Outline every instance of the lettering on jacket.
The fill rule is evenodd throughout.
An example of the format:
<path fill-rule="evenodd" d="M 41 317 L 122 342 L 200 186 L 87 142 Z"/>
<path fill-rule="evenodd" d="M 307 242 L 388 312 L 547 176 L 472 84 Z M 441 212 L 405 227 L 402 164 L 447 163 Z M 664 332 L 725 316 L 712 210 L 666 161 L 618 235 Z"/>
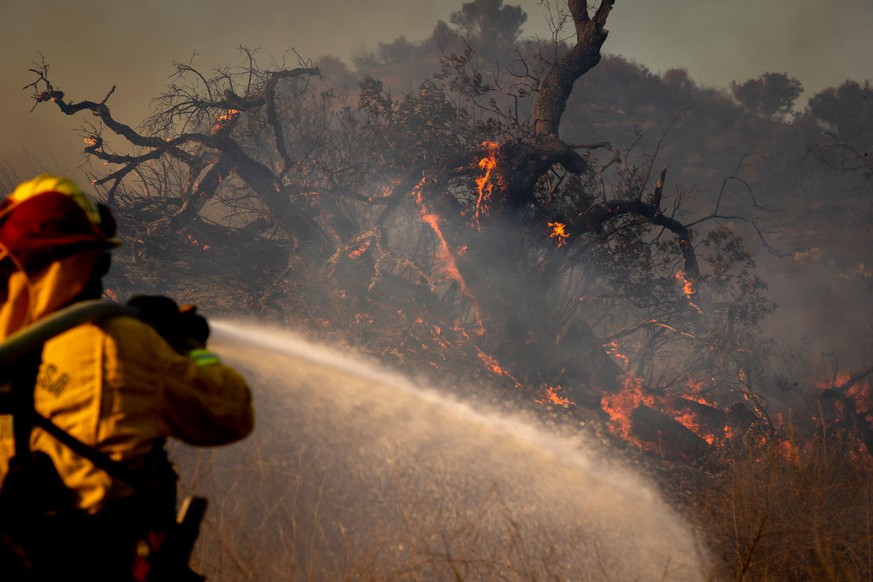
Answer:
<path fill-rule="evenodd" d="M 37 380 L 37 387 L 47 391 L 56 396 L 60 395 L 70 380 L 69 374 L 65 372 L 61 372 L 54 364 L 47 364 L 42 367 Z"/>

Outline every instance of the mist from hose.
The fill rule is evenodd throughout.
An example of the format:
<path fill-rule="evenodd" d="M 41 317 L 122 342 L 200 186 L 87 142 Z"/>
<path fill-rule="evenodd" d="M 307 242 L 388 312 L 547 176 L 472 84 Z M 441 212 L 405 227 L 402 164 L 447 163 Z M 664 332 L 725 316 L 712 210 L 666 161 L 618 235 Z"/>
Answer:
<path fill-rule="evenodd" d="M 248 378 L 256 395 L 257 426 L 254 435 L 242 443 L 218 451 L 180 447 L 174 454 L 181 463 L 183 492 L 208 495 L 212 503 L 199 542 L 195 565 L 212 580 L 477 580 L 512 579 L 616 580 L 706 580 L 708 563 L 691 529 L 642 477 L 594 449 L 584 436 L 558 436 L 530 421 L 466 404 L 425 388 L 373 364 L 303 340 L 287 332 L 239 322 L 215 321 L 212 348 Z"/>

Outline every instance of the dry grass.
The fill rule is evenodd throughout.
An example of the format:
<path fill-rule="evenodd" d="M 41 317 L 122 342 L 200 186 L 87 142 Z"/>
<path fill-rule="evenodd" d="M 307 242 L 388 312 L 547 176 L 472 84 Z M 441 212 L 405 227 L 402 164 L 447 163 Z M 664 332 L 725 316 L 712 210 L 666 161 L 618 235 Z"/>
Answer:
<path fill-rule="evenodd" d="M 395 513 L 366 516 L 357 512 L 330 481 L 340 475 L 326 475 L 317 483 L 304 483 L 298 471 L 321 458 L 319 451 L 303 451 L 293 462 L 266 457 L 251 458 L 247 466 L 228 464 L 218 452 L 199 456 L 195 489 L 210 481 L 221 487 L 199 546 L 198 567 L 214 580 L 341 580 L 345 581 L 452 580 L 578 580 L 566 567 L 574 552 L 592 552 L 590 538 L 579 532 L 549 539 L 517 520 L 496 488 L 465 508 L 437 507 L 398 477 L 393 488 L 373 502 L 396 509 Z M 673 485 L 685 499 L 689 515 L 700 528 L 713 559 L 713 570 L 699 573 L 699 580 L 793 581 L 797 580 L 858 581 L 873 579 L 873 509 L 869 467 L 857 461 L 852 442 L 818 441 L 786 456 L 786 448 L 774 446 L 745 458 L 736 458 L 714 470 L 686 471 Z M 594 561 L 584 580 L 616 580 L 608 565 Z M 673 580 L 666 563 L 662 580 Z M 287 484 L 281 495 L 277 495 L 276 482 Z"/>
<path fill-rule="evenodd" d="M 693 486 L 686 484 L 684 493 L 691 501 L 690 506 L 704 531 L 716 561 L 716 577 L 720 580 L 792 581 L 796 580 L 857 581 L 873 579 L 873 534 L 870 469 L 854 452 L 855 444 L 847 440 L 839 441 L 819 439 L 787 455 L 785 446 L 773 446 L 756 456 L 733 460 L 720 470 L 704 475 Z"/>
<path fill-rule="evenodd" d="M 306 581 L 383 582 L 441 580 L 472 581 L 578 580 L 611 581 L 608 555 L 603 561 L 593 560 L 593 570 L 580 577 L 573 553 L 598 554 L 581 528 L 561 536 L 536 530 L 518 520 L 504 503 L 502 495 L 496 487 L 469 507 L 440 507 L 400 482 L 378 502 L 380 511 L 362 524 L 360 509 L 343 500 L 342 493 L 324 481 L 318 486 L 288 474 L 287 489 L 280 496 L 275 486 L 281 472 L 264 459 L 254 459 L 251 467 L 226 467 L 213 474 L 225 491 L 209 496 L 213 501 L 192 565 L 213 581 Z M 216 458 L 202 458 L 199 469 L 214 472 Z M 670 572 L 670 564 L 664 564 L 665 572 Z M 203 474 L 199 489 L 203 492 Z"/>

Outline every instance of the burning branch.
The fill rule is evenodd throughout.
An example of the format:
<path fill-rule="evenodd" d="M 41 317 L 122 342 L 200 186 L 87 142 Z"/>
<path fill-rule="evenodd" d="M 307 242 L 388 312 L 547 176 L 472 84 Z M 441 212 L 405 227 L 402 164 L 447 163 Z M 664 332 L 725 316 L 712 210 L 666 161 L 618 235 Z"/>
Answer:
<path fill-rule="evenodd" d="M 481 216 L 487 215 L 496 179 L 493 175 L 497 167 L 497 157 L 499 150 L 499 145 L 494 142 L 483 142 L 482 146 L 486 149 L 487 153 L 478 163 L 478 167 L 485 171 L 482 176 L 476 179 L 477 193 L 474 215 L 474 221 L 477 227 L 479 227 L 479 221 Z"/>
<path fill-rule="evenodd" d="M 429 210 L 423 199 L 422 189 L 427 180 L 423 178 L 413 191 L 414 200 L 419 209 L 419 214 L 422 221 L 430 227 L 437 239 L 437 245 L 435 256 L 437 268 L 449 279 L 457 284 L 463 295 L 469 299 L 473 312 L 473 317 L 477 327 L 477 333 L 484 333 L 485 329 L 482 323 L 481 310 L 478 300 L 467 284 L 458 267 L 455 257 L 442 231 L 438 215 Z"/>
<path fill-rule="evenodd" d="M 853 374 L 846 374 L 834 379 L 829 386 L 823 389 L 823 394 L 828 395 L 843 394 L 861 382 L 867 377 L 873 374 L 873 366 L 859 371 Z"/>
<path fill-rule="evenodd" d="M 702 313 L 702 311 L 698 305 L 694 301 L 695 289 L 692 281 L 687 278 L 684 272 L 680 270 L 676 274 L 675 276 L 678 282 L 682 283 L 682 288 L 683 294 L 688 300 L 689 305 L 695 309 L 698 313 Z"/>

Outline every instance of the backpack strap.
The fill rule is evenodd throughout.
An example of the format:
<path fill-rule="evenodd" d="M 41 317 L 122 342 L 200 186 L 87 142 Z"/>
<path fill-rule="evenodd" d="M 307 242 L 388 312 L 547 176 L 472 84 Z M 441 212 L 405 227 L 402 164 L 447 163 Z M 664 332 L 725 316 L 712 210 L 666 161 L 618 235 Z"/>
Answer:
<path fill-rule="evenodd" d="M 41 349 L 28 355 L 24 361 L 19 361 L 16 372 L 11 379 L 11 404 L 13 408 L 13 436 L 15 444 L 15 455 L 9 463 L 20 464 L 28 463 L 32 457 L 30 447 L 30 437 L 34 427 L 40 428 L 78 455 L 86 459 L 113 477 L 138 490 L 147 485 L 147 481 L 141 476 L 122 463 L 114 460 L 104 453 L 78 439 L 59 427 L 49 419 L 35 411 L 34 393 L 43 350 Z"/>
<path fill-rule="evenodd" d="M 137 490 L 147 488 L 148 480 L 124 464 L 114 460 L 102 452 L 72 436 L 35 410 L 34 393 L 42 357 L 43 345 L 49 339 L 81 324 L 120 315 L 137 316 L 139 311 L 129 307 L 109 302 L 95 300 L 77 303 L 11 335 L 0 347 L 0 368 L 7 369 L 9 389 L 4 395 L 4 412 L 13 414 L 13 436 L 15 444 L 15 455 L 10 463 L 21 465 L 29 462 L 32 456 L 30 449 L 30 436 L 34 427 L 39 427 L 78 455 L 88 460 L 100 469 Z"/>
<path fill-rule="evenodd" d="M 30 436 L 33 428 L 35 412 L 34 397 L 34 390 L 42 357 L 42 345 L 38 349 L 27 354 L 18 361 L 9 378 L 8 406 L 13 414 L 13 434 L 15 449 L 14 457 L 10 460 L 10 464 L 21 464 L 29 462 L 31 456 L 30 445 Z"/>
<path fill-rule="evenodd" d="M 148 485 L 147 480 L 124 464 L 112 459 L 104 453 L 74 437 L 59 427 L 50 420 L 34 411 L 32 416 L 33 420 L 33 426 L 39 427 L 78 455 L 88 460 L 98 468 L 135 489 L 141 490 Z"/>

